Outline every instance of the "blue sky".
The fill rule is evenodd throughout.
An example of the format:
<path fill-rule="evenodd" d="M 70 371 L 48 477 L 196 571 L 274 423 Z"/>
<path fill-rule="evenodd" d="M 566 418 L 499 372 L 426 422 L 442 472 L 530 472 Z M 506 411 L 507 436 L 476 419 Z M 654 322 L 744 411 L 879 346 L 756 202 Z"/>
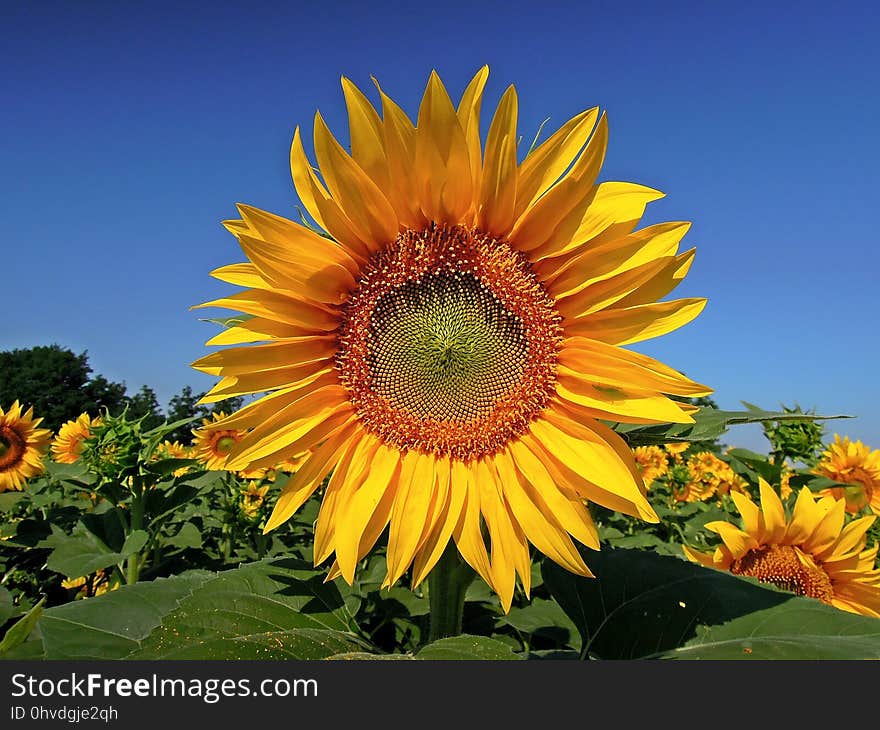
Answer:
<path fill-rule="evenodd" d="M 4 42 L 0 48 L 0 198 L 5 216 L 2 255 L 6 316 L 0 319 L 0 350 L 54 343 L 88 353 L 94 370 L 136 391 L 144 382 L 155 388 L 163 405 L 186 384 L 206 390 L 215 380 L 189 369 L 215 328 L 198 318 L 223 313 L 189 311 L 190 306 L 232 290 L 207 276 L 212 268 L 244 258 L 221 224 L 241 201 L 295 218 L 297 201 L 289 175 L 288 149 L 296 124 L 309 128 L 317 108 L 343 140 L 347 131 L 339 76 L 346 75 L 373 97 L 371 74 L 413 115 L 429 72 L 435 67 L 455 98 L 482 63 L 491 67 L 485 102 L 492 107 L 511 82 L 520 94 L 520 129 L 528 141 L 546 116 L 548 132 L 584 108 L 599 105 L 609 113 L 610 145 L 601 179 L 634 181 L 664 190 L 668 197 L 650 205 L 644 222 L 693 220 L 685 243 L 698 248 L 695 264 L 678 294 L 710 298 L 698 320 L 670 335 L 635 347 L 714 387 L 721 407 L 737 408 L 742 399 L 770 408 L 792 403 L 858 418 L 827 426 L 880 447 L 880 397 L 875 376 L 878 353 L 876 194 L 880 105 L 877 89 L 879 13 L 868 4 L 748 3 L 403 3 L 294 3 L 144 4 L 13 2 L 4 4 Z M 758 428 L 736 427 L 725 441 L 758 449 L 765 445 Z"/>

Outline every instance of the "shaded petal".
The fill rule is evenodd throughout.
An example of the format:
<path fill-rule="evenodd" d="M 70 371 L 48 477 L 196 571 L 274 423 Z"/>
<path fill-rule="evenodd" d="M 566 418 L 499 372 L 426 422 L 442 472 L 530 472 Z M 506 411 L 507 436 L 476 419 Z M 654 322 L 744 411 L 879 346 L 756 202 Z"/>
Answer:
<path fill-rule="evenodd" d="M 624 308 L 604 310 L 575 320 L 564 327 L 566 336 L 580 336 L 616 345 L 626 345 L 660 336 L 685 325 L 701 313 L 708 301 L 704 298 L 688 298 Z"/>

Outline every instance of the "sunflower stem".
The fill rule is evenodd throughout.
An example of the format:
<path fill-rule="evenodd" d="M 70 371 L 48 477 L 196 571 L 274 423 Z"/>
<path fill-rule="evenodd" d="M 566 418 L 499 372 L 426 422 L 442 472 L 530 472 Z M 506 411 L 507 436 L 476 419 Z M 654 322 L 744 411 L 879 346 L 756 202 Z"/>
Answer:
<path fill-rule="evenodd" d="M 474 571 L 461 559 L 454 543 L 450 541 L 441 557 L 428 576 L 429 586 L 428 594 L 430 611 L 429 641 L 432 642 L 442 638 L 459 635 L 462 631 L 462 622 L 465 597 L 468 588 L 475 576 Z"/>

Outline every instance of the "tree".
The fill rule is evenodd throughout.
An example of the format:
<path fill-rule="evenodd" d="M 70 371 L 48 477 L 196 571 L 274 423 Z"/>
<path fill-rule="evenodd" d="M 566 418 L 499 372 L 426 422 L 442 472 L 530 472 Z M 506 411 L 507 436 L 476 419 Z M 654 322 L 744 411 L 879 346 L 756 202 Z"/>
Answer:
<path fill-rule="evenodd" d="M 121 410 L 125 402 L 125 385 L 109 381 L 101 375 L 91 379 L 92 368 L 88 365 L 87 350 L 76 356 L 71 350 L 52 345 L 0 352 L 0 406 L 7 408 L 17 399 L 24 407 L 33 406 L 35 417 L 43 417 L 42 427 L 57 430 L 63 423 L 85 412 L 93 416 L 99 415 L 105 406 L 113 412 Z"/>
<path fill-rule="evenodd" d="M 127 398 L 128 412 L 128 416 L 132 419 L 138 419 L 144 417 L 142 425 L 143 430 L 150 430 L 162 424 L 165 420 L 163 416 L 154 390 L 146 385 L 143 385 L 138 393 L 132 396 Z"/>

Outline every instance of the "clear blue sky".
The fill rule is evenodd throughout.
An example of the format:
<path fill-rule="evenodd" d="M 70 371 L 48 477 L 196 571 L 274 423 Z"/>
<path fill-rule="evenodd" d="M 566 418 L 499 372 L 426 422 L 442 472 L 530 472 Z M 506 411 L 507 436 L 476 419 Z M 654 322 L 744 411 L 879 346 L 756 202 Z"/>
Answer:
<path fill-rule="evenodd" d="M 650 205 L 646 221 L 693 220 L 686 242 L 699 252 L 680 295 L 709 297 L 709 306 L 692 325 L 638 347 L 714 387 L 719 405 L 735 409 L 743 399 L 771 408 L 790 403 L 858 416 L 829 426 L 880 448 L 877 211 L 879 12 L 872 3 L 625 3 L 258 3 L 162 3 L 34 2 L 4 1 L 0 54 L 0 205 L 3 211 L 2 266 L 5 316 L 0 317 L 0 350 L 54 343 L 88 353 L 94 370 L 136 391 L 144 382 L 155 388 L 163 405 L 187 383 L 204 390 L 215 381 L 188 368 L 215 329 L 198 318 L 223 314 L 187 308 L 233 289 L 208 277 L 209 269 L 244 258 L 221 224 L 240 200 L 294 218 L 297 201 L 288 170 L 288 151 L 295 124 L 309 128 L 317 107 L 341 138 L 347 136 L 340 75 L 348 75 L 372 97 L 371 74 L 413 115 L 430 69 L 436 68 L 455 97 L 482 63 L 491 65 L 486 101 L 492 106 L 512 82 L 520 95 L 520 128 L 528 141 L 546 116 L 551 130 L 584 108 L 599 105 L 610 115 L 610 147 L 601 179 L 635 181 L 664 190 L 668 197 Z M 729 434 L 728 443 L 763 448 L 759 430 L 740 427 Z"/>

